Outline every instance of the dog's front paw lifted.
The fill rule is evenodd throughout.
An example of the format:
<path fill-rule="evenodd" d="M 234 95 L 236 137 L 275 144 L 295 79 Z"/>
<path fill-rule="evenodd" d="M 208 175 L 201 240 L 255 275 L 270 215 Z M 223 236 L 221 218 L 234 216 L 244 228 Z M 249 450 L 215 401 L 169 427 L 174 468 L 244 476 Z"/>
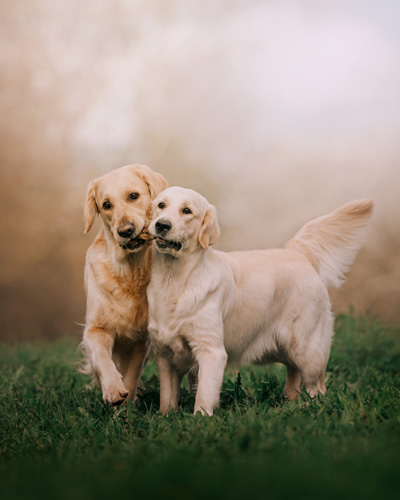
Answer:
<path fill-rule="evenodd" d="M 122 382 L 123 381 L 118 381 L 118 383 L 112 383 L 103 388 L 103 399 L 104 403 L 113 406 L 117 406 L 122 404 L 126 399 L 129 393 Z"/>

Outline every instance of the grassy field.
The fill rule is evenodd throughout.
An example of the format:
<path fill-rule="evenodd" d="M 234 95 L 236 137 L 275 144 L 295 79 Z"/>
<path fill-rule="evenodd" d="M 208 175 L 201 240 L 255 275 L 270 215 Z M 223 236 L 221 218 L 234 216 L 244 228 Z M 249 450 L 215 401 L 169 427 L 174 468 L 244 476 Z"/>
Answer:
<path fill-rule="evenodd" d="M 328 368 L 326 397 L 312 400 L 305 393 L 297 404 L 286 402 L 283 397 L 284 369 L 278 365 L 263 368 L 251 366 L 226 374 L 220 406 L 213 418 L 192 415 L 194 398 L 183 388 L 180 410 L 167 418 L 158 412 L 159 385 L 153 361 L 147 366 L 144 376 L 146 392 L 138 407 L 131 405 L 114 409 L 104 406 L 98 389 L 90 385 L 87 377 L 76 372 L 76 362 L 80 357 L 72 340 L 1 347 L 0 406 L 0 498 L 98 499 L 116 495 L 126 498 L 222 499 L 261 498 L 277 499 L 292 498 L 375 498 L 399 498 L 400 492 L 400 327 L 383 327 L 378 320 L 350 316 L 337 317 L 335 339 Z"/>

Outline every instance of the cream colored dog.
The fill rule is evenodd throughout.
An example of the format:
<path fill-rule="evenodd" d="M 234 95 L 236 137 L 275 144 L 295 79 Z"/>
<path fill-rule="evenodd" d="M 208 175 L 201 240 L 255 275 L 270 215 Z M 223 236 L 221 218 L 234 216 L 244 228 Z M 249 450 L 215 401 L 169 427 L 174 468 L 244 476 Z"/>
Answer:
<path fill-rule="evenodd" d="M 101 216 L 102 226 L 95 240 L 87 252 L 85 272 L 85 284 L 87 295 L 87 305 L 86 324 L 82 344 L 83 350 L 86 356 L 82 372 L 93 373 L 97 382 L 101 385 L 104 402 L 113 405 L 121 404 L 126 398 L 134 399 L 141 374 L 149 350 L 149 342 L 147 326 L 148 312 L 146 289 L 150 279 L 152 256 L 152 249 L 148 239 L 147 227 L 151 219 L 152 200 L 167 186 L 165 179 L 145 166 L 137 165 L 130 165 L 112 171 L 89 183 L 85 208 L 86 227 L 85 234 L 89 231 L 97 214 Z"/>
<path fill-rule="evenodd" d="M 198 371 L 198 384 L 194 412 L 211 415 L 218 404 L 225 366 L 228 360 L 231 364 L 281 362 L 287 366 L 287 379 L 284 392 L 289 399 L 295 400 L 303 384 L 311 396 L 325 393 L 324 379 L 333 333 L 333 319 L 328 292 L 328 287 L 338 287 L 362 243 L 367 223 L 372 213 L 373 201 L 363 200 L 351 202 L 329 214 L 309 222 L 286 244 L 285 249 L 261 250 L 225 253 L 208 248 L 218 240 L 220 231 L 215 208 L 203 197 L 194 191 L 173 186 L 162 192 L 154 202 L 154 216 L 149 228 L 150 233 L 157 236 L 151 281 L 148 288 L 149 311 L 149 334 L 157 349 L 157 364 L 160 377 L 161 411 L 165 413 L 177 407 L 181 380 L 184 374 Z"/>

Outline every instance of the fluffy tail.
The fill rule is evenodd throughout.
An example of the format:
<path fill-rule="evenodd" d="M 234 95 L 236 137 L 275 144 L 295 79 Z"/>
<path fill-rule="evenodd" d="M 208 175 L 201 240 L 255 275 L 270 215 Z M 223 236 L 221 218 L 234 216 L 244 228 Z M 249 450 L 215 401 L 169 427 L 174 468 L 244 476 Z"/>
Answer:
<path fill-rule="evenodd" d="M 327 215 L 320 217 L 305 224 L 291 240 L 286 244 L 285 248 L 293 250 L 306 256 L 318 272 L 327 287 L 339 287 L 345 278 L 345 274 L 348 270 L 364 240 L 367 224 L 372 214 L 374 203 L 370 200 L 357 200 L 342 206 Z"/>
<path fill-rule="evenodd" d="M 100 387 L 100 382 L 97 373 L 94 371 L 88 355 L 83 340 L 79 345 L 77 349 L 83 356 L 77 364 L 77 371 L 84 374 L 91 375 L 92 377 L 92 382 Z"/>

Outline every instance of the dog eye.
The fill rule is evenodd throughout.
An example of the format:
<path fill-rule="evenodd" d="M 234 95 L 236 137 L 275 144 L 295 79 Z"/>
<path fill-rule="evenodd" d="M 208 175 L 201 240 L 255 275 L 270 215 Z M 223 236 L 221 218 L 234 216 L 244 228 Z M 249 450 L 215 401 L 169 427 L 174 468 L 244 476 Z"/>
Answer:
<path fill-rule="evenodd" d="M 165 203 L 161 202 L 158 204 L 158 208 L 162 209 L 165 208 Z"/>
<path fill-rule="evenodd" d="M 111 206 L 110 202 L 106 201 L 107 202 L 104 202 L 102 206 L 104 210 L 107 210 L 111 209 Z"/>
<path fill-rule="evenodd" d="M 129 199 L 132 200 L 136 200 L 139 196 L 139 194 L 137 193 L 130 193 L 129 195 Z"/>
<path fill-rule="evenodd" d="M 182 212 L 185 214 L 192 214 L 192 212 L 188 207 L 184 207 L 186 208 L 183 208 Z"/>

